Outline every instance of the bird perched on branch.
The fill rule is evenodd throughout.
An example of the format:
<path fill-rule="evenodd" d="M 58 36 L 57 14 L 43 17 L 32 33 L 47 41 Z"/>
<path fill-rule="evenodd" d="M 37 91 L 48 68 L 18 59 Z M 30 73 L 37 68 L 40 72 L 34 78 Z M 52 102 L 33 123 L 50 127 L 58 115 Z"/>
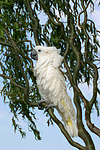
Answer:
<path fill-rule="evenodd" d="M 60 69 L 60 66 L 62 62 L 63 58 L 60 54 L 60 49 L 56 49 L 56 47 L 37 46 L 36 46 L 32 53 L 32 58 L 35 60 L 37 60 L 36 64 L 34 68 L 34 74 L 36 77 L 37 84 L 40 94 L 42 98 L 48 105 L 53 104 L 57 109 L 57 110 L 62 118 L 63 121 L 66 129 L 69 134 L 73 137 L 78 136 L 78 131 L 76 122 L 76 116 L 74 108 L 72 104 L 71 98 L 68 95 L 66 91 L 66 86 L 65 79 Z"/>

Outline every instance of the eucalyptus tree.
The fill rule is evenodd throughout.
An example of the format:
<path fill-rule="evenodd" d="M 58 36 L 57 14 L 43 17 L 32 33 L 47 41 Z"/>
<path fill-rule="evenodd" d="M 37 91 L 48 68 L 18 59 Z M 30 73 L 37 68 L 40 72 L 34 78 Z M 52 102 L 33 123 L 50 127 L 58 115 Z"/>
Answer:
<path fill-rule="evenodd" d="M 95 2 L 91 0 L 49 0 L 7 0 L 2 0 L 0 3 L 0 78 L 3 82 L 3 87 L 1 93 L 4 98 L 4 102 L 9 105 L 10 110 L 13 114 L 12 122 L 15 130 L 19 130 L 23 138 L 26 134 L 22 127 L 18 121 L 20 116 L 24 119 L 28 120 L 28 126 L 29 130 L 33 131 L 35 138 L 39 140 L 41 139 L 40 134 L 36 126 L 35 108 L 41 109 L 41 111 L 45 111 L 46 103 L 42 103 L 41 106 L 38 105 L 41 98 L 39 94 L 34 75 L 33 70 L 33 62 L 30 56 L 30 54 L 33 49 L 35 45 L 41 45 L 54 46 L 61 49 L 61 53 L 64 57 L 63 65 L 65 69 L 63 73 L 65 77 L 69 82 L 71 87 L 73 88 L 74 102 L 76 108 L 77 116 L 77 122 L 79 133 L 79 137 L 85 142 L 85 146 L 81 145 L 81 144 L 74 141 L 69 135 L 65 129 L 62 122 L 56 117 L 55 112 L 51 109 L 46 110 L 48 118 L 48 125 L 53 124 L 54 121 L 57 124 L 61 131 L 61 132 L 72 146 L 77 148 L 81 150 L 95 150 L 95 144 L 85 126 L 82 118 L 85 116 L 86 123 L 89 130 L 98 136 L 100 136 L 100 130 L 91 120 L 92 110 L 94 106 L 98 117 L 99 116 L 98 99 L 98 94 L 100 94 L 100 91 L 98 83 L 99 81 L 99 70 L 98 61 L 100 64 L 99 54 L 99 50 L 100 46 L 98 40 L 98 36 L 100 32 L 96 27 L 95 22 L 89 18 L 89 12 L 93 12 L 95 8 Z M 91 99 L 87 99 L 84 94 L 79 85 L 81 84 L 83 86 L 84 84 L 93 87 Z M 82 105 L 84 105 L 84 111 L 81 110 L 83 109 Z"/>

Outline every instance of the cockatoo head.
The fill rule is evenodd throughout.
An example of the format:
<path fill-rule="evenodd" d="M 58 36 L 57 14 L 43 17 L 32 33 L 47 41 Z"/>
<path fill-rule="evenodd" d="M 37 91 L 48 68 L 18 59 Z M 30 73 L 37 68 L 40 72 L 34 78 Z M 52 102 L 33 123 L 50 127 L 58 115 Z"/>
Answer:
<path fill-rule="evenodd" d="M 32 51 L 31 56 L 35 61 L 36 59 L 38 63 L 41 62 L 47 61 L 50 62 L 56 67 L 60 66 L 63 59 L 63 58 L 60 54 L 60 49 L 58 49 L 55 47 L 40 46 L 36 46 L 34 50 Z"/>

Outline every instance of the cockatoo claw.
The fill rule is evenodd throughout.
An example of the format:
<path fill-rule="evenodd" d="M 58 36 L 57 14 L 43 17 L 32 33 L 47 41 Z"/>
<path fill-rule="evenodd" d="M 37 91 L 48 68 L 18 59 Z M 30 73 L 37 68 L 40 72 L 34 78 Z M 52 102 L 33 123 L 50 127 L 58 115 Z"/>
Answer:
<path fill-rule="evenodd" d="M 52 109 L 56 108 L 57 107 L 53 104 L 49 104 L 49 105 L 45 107 L 45 111 L 49 111 L 47 110 L 51 108 Z"/>
<path fill-rule="evenodd" d="M 40 100 L 38 103 L 38 108 L 39 110 L 43 110 L 45 108 L 40 105 L 46 101 L 44 100 Z"/>

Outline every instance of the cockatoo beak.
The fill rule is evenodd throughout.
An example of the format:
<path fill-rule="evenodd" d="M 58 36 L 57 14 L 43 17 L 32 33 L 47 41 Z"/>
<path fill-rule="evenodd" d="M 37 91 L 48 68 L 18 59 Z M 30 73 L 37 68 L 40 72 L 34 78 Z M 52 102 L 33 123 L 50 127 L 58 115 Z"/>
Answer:
<path fill-rule="evenodd" d="M 31 58 L 35 59 L 33 60 L 38 60 L 38 56 L 36 51 L 34 49 L 31 54 Z"/>

